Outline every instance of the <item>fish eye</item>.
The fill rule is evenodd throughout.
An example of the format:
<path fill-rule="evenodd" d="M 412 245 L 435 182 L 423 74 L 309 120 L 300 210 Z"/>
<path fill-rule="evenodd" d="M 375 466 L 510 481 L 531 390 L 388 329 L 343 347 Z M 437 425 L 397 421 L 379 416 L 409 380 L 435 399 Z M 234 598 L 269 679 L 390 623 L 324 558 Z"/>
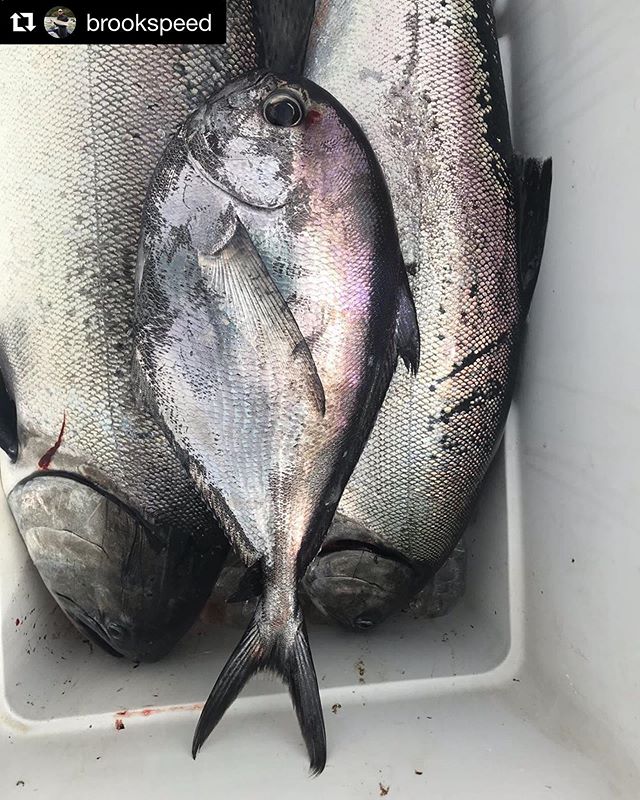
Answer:
<path fill-rule="evenodd" d="M 305 113 L 304 107 L 300 99 L 290 92 L 276 91 L 267 97 L 263 105 L 263 114 L 266 121 L 275 126 L 280 127 L 293 127 L 298 125 L 304 119 Z"/>
<path fill-rule="evenodd" d="M 123 638 L 125 634 L 124 628 L 120 625 L 116 623 L 110 623 L 105 626 L 106 632 L 110 638 L 115 640 Z"/>

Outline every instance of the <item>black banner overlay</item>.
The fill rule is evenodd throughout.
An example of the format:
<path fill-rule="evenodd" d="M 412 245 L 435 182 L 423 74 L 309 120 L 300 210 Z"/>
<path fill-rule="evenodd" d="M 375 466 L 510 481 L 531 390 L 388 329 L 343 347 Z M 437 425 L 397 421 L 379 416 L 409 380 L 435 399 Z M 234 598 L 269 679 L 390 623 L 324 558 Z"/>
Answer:
<path fill-rule="evenodd" d="M 120 0 L 94 0 L 79 2 L 64 0 L 60 5 L 52 5 L 51 0 L 45 3 L 34 3 L 29 0 L 0 0 L 0 44 L 47 44 L 61 46 L 92 43 L 101 44 L 224 43 L 226 35 L 226 0 L 213 0 L 207 4 L 197 2 L 161 3 L 137 2 L 125 3 Z"/>

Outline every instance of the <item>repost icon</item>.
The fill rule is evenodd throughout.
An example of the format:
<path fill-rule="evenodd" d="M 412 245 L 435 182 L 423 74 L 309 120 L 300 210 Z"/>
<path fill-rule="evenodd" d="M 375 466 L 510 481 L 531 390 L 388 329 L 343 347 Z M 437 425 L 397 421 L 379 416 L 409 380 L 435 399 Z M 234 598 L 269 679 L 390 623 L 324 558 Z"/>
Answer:
<path fill-rule="evenodd" d="M 17 12 L 11 15 L 12 27 L 13 32 L 29 32 L 35 30 L 34 15 L 32 12 Z"/>

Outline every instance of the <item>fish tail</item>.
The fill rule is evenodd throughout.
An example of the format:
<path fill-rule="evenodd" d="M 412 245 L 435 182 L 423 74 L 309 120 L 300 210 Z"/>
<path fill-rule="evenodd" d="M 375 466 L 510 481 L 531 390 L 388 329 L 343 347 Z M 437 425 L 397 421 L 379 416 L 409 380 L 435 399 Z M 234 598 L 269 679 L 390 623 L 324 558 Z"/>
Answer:
<path fill-rule="evenodd" d="M 326 763 L 326 734 L 316 675 L 304 621 L 301 621 L 292 646 L 282 664 L 282 675 L 289 688 L 303 738 L 309 755 L 311 775 L 318 775 L 323 771 Z"/>
<path fill-rule="evenodd" d="M 311 775 L 316 775 L 323 771 L 326 761 L 326 736 L 317 680 L 304 621 L 299 611 L 294 620 L 278 628 L 267 637 L 263 631 L 271 629 L 260 624 L 263 616 L 263 600 L 261 600 L 248 627 L 239 643 L 224 667 L 203 709 L 195 731 L 192 748 L 192 755 L 194 759 L 201 747 L 252 675 L 260 671 L 267 670 L 278 674 L 288 686 L 304 740 L 309 754 Z"/>

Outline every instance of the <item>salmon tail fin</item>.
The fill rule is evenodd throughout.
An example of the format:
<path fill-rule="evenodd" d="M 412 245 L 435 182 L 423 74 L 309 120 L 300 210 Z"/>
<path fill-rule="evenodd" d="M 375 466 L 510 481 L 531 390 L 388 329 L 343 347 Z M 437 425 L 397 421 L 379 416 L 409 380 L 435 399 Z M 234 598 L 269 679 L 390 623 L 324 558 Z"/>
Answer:
<path fill-rule="evenodd" d="M 294 621 L 278 629 L 267 640 L 262 633 L 260 623 L 263 605 L 261 600 L 245 633 L 223 669 L 203 709 L 195 731 L 191 753 L 194 759 L 206 740 L 252 675 L 260 671 L 267 670 L 278 674 L 288 685 L 301 730 L 309 754 L 311 774 L 316 775 L 323 771 L 326 761 L 326 735 L 316 676 L 305 626 L 300 613 Z M 292 636 L 292 625 L 295 631 Z"/>

